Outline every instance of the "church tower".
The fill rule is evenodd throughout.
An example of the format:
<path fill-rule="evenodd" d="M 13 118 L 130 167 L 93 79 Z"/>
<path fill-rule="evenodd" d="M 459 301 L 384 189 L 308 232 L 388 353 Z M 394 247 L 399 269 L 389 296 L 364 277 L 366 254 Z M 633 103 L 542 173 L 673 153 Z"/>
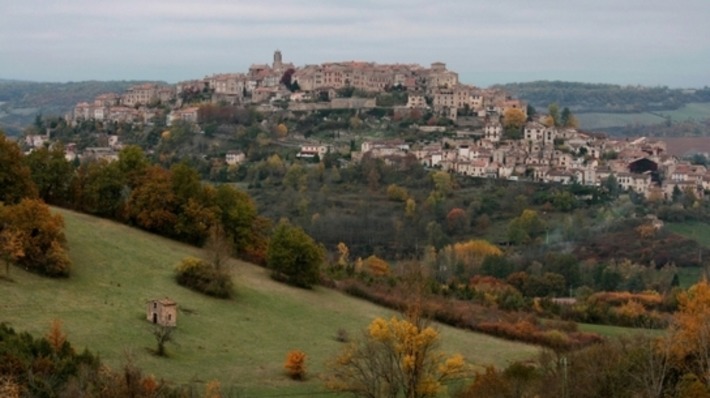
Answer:
<path fill-rule="evenodd" d="M 272 69 L 276 70 L 280 70 L 282 67 L 282 55 L 279 49 L 274 52 L 273 61 Z"/>

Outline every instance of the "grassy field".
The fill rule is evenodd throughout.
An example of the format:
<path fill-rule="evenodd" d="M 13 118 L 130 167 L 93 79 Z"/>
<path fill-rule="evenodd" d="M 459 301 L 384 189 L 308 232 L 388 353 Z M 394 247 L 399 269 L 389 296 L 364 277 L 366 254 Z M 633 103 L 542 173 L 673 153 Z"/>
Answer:
<path fill-rule="evenodd" d="M 231 264 L 238 297 L 228 301 L 208 298 L 179 286 L 174 282 L 172 272 L 176 264 L 187 255 L 200 255 L 197 249 L 104 220 L 63 210 L 58 211 L 64 216 L 73 266 L 72 276 L 64 280 L 53 280 L 27 273 L 17 268 L 10 269 L 13 282 L 0 280 L 0 321 L 8 322 L 17 329 L 39 335 L 46 333 L 53 318 L 62 320 L 70 341 L 78 350 L 86 347 L 99 354 L 104 361 L 115 368 L 129 358 L 146 372 L 178 383 L 201 382 L 217 379 L 225 386 L 231 386 L 243 394 L 253 396 L 276 396 L 284 391 L 305 396 L 324 390 L 317 375 L 323 371 L 325 361 L 337 353 L 342 346 L 334 338 L 339 327 L 356 336 L 374 317 L 392 315 L 388 310 L 328 289 L 301 290 L 271 281 L 264 269 L 236 260 Z M 461 352 L 471 363 L 504 365 L 514 360 L 533 357 L 539 349 L 533 346 L 511 342 L 440 325 L 444 352 Z M 155 344 L 150 325 L 145 319 L 145 307 L 147 299 L 169 297 L 177 301 L 180 308 L 175 339 L 178 345 L 167 345 L 170 358 L 158 358 L 150 353 Z M 301 383 L 290 381 L 283 374 L 283 361 L 287 351 L 297 348 L 308 353 L 309 380 Z"/>
<path fill-rule="evenodd" d="M 581 113 L 576 115 L 580 123 L 580 127 L 586 129 L 599 129 L 638 124 L 644 125 L 657 124 L 666 122 L 665 117 L 670 117 L 673 122 L 684 121 L 690 119 L 701 120 L 710 119 L 710 103 L 690 103 L 676 110 L 659 111 L 651 113 L 647 112 L 639 113 Z"/>
<path fill-rule="evenodd" d="M 642 334 L 659 335 L 663 334 L 666 330 L 652 329 L 634 328 L 615 326 L 607 325 L 589 324 L 579 323 L 578 326 L 580 331 L 594 333 L 610 338 L 626 336 L 632 336 L 635 334 Z"/>
<path fill-rule="evenodd" d="M 700 222 L 684 222 L 682 223 L 666 223 L 665 225 L 673 232 L 689 238 L 706 247 L 710 248 L 710 225 Z"/>

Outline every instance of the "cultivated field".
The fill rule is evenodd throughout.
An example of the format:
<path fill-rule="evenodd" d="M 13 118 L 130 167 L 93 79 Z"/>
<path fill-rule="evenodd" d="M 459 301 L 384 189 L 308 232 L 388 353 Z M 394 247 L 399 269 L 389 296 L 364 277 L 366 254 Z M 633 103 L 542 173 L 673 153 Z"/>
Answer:
<path fill-rule="evenodd" d="M 309 396 L 324 389 L 317 375 L 324 370 L 324 363 L 343 346 L 334 339 L 338 329 L 343 328 L 355 337 L 375 316 L 391 316 L 391 311 L 328 289 L 305 290 L 292 288 L 271 280 L 264 269 L 238 261 L 231 262 L 237 294 L 235 299 L 227 301 L 209 298 L 180 287 L 174 282 L 172 273 L 176 264 L 186 255 L 199 255 L 199 250 L 112 222 L 63 210 L 58 210 L 65 218 L 73 267 L 72 276 L 65 280 L 46 279 L 12 267 L 10 275 L 14 282 L 0 280 L 0 321 L 8 322 L 18 330 L 40 335 L 46 333 L 53 318 L 62 320 L 70 341 L 77 349 L 90 348 L 112 367 L 118 367 L 129 358 L 147 373 L 179 383 L 203 382 L 215 379 L 241 393 L 252 396 L 276 396 L 287 390 L 290 396 Z M 461 352 L 471 363 L 504 365 L 511 361 L 536 356 L 538 348 L 439 325 L 442 332 L 444 352 Z M 170 358 L 159 358 L 150 354 L 155 345 L 150 325 L 145 319 L 145 304 L 148 299 L 169 297 L 177 301 L 180 309 L 175 337 L 177 345 L 167 345 Z M 290 381 L 283 374 L 283 360 L 288 351 L 296 348 L 306 351 L 311 378 L 303 383 Z"/>

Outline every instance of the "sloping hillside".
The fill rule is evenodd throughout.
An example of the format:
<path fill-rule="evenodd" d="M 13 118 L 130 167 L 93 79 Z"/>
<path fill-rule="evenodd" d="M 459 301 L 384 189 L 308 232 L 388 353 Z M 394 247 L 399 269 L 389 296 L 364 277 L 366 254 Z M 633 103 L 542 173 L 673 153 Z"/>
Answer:
<path fill-rule="evenodd" d="M 264 269 L 238 261 L 231 262 L 237 293 L 236 298 L 229 301 L 208 298 L 181 287 L 173 281 L 172 272 L 176 264 L 186 255 L 200 255 L 197 249 L 104 220 L 63 210 L 58 210 L 65 218 L 71 257 L 74 263 L 72 278 L 65 280 L 52 280 L 26 273 L 16 268 L 11 269 L 12 282 L 0 280 L 0 321 L 8 322 L 18 330 L 26 330 L 38 335 L 46 333 L 53 318 L 61 318 L 70 341 L 78 348 L 86 347 L 99 353 L 104 361 L 116 367 L 129 358 L 148 373 L 180 383 L 218 379 L 225 386 L 232 386 L 238 391 L 259 395 L 268 395 L 285 389 L 306 395 L 323 389 L 316 375 L 323 370 L 324 362 L 342 347 L 335 339 L 336 331 L 342 327 L 355 337 L 375 316 L 389 316 L 388 310 L 328 289 L 318 288 L 312 291 L 293 288 L 272 281 Z M 538 348 L 441 326 L 445 352 L 460 352 L 473 363 L 504 365 L 512 360 L 534 356 Z M 150 325 L 145 319 L 144 307 L 147 299 L 167 297 L 176 300 L 181 308 L 175 339 L 179 345 L 168 345 L 169 359 L 157 358 L 149 352 L 155 345 Z M 312 376 L 304 383 L 290 381 L 283 374 L 283 362 L 286 352 L 296 347 L 309 354 L 308 365 Z"/>

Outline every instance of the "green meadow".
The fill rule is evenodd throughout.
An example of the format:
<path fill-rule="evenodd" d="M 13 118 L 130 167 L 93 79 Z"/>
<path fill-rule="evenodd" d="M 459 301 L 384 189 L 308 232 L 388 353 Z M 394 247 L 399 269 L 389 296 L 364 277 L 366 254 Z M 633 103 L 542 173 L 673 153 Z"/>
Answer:
<path fill-rule="evenodd" d="M 178 262 L 186 256 L 200 256 L 200 250 L 113 222 L 61 209 L 54 209 L 64 216 L 70 255 L 74 265 L 69 279 L 48 279 L 12 267 L 9 274 L 12 281 L 0 280 L 0 322 L 7 322 L 17 330 L 39 335 L 46 334 L 53 319 L 61 320 L 68 338 L 76 349 L 87 348 L 96 353 L 110 366 L 116 368 L 130 361 L 147 373 L 174 383 L 204 383 L 211 380 L 219 380 L 224 389 L 250 396 L 275 396 L 285 392 L 305 396 L 324 391 L 319 375 L 325 370 L 327 360 L 337 354 L 344 345 L 334 339 L 339 329 L 345 329 L 351 337 L 356 337 L 376 317 L 394 315 L 391 311 L 329 289 L 318 287 L 312 290 L 293 288 L 271 280 L 266 269 L 232 259 L 230 267 L 235 285 L 236 297 L 230 300 L 213 299 L 179 286 L 174 282 L 173 271 Z M 473 364 L 505 366 L 512 361 L 535 357 L 538 347 L 495 338 L 438 324 L 442 339 L 442 350 L 447 353 L 460 353 Z M 155 357 L 152 352 L 156 345 L 151 325 L 144 317 L 147 300 L 165 297 L 175 300 L 179 307 L 175 343 L 167 344 L 168 358 Z M 290 381 L 283 373 L 283 364 L 287 351 L 298 348 L 306 353 L 309 376 L 305 382 Z"/>

